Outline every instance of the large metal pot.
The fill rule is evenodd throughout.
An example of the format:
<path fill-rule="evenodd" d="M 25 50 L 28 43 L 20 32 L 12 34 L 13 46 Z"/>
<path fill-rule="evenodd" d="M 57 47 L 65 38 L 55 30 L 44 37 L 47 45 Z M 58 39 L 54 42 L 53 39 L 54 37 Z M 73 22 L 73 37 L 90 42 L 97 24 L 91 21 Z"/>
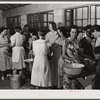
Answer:
<path fill-rule="evenodd" d="M 83 64 L 75 63 L 71 63 L 73 64 L 66 63 L 64 67 L 64 72 L 69 75 L 77 75 L 81 73 L 84 67 L 84 65 Z"/>
<path fill-rule="evenodd" d="M 21 82 L 20 78 L 18 74 L 15 74 L 11 76 L 10 79 L 10 85 L 12 89 L 19 89 L 21 86 Z"/>

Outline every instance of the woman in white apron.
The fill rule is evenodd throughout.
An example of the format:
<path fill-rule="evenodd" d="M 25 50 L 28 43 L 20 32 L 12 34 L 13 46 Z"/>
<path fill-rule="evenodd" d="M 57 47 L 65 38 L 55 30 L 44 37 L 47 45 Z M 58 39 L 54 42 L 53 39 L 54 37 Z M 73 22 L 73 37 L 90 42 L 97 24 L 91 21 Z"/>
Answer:
<path fill-rule="evenodd" d="M 23 75 L 22 74 L 22 69 L 25 68 L 24 57 L 24 53 L 25 55 L 24 49 L 22 45 L 23 45 L 23 40 L 24 42 L 23 36 L 21 34 L 21 29 L 18 25 L 16 28 L 15 26 L 15 33 L 12 37 L 11 35 L 11 46 L 13 47 L 12 50 L 12 64 L 13 74 L 16 74 L 18 69 L 19 71 L 19 76 Z"/>

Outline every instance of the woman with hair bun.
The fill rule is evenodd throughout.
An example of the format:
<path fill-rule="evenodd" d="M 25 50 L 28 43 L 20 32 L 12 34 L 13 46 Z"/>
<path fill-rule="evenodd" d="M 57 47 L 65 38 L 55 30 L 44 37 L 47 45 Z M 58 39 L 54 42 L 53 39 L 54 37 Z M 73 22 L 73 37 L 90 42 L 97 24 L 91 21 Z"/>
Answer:
<path fill-rule="evenodd" d="M 57 38 L 58 38 L 57 30 L 56 23 L 54 22 L 49 22 L 49 31 L 51 31 L 47 33 L 45 38 L 47 42 L 50 42 L 48 43 L 52 46 Z"/>
<path fill-rule="evenodd" d="M 35 86 L 36 86 L 36 88 L 42 87 L 42 88 L 51 86 L 51 71 L 49 62 L 48 58 L 49 54 L 49 46 L 45 40 L 44 41 L 45 32 L 43 31 L 39 32 L 38 33 L 39 39 L 35 41 L 33 41 L 33 49 L 34 61 L 32 70 L 31 79 L 31 84 Z"/>

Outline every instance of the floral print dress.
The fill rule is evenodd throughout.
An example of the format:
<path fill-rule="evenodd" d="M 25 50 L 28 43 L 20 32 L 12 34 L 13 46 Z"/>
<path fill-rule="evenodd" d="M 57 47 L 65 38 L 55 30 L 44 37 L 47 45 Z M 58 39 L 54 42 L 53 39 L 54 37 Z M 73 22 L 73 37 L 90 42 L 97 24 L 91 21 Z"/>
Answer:
<path fill-rule="evenodd" d="M 79 46 L 77 40 L 72 41 L 70 38 L 66 38 L 68 39 L 64 40 L 63 44 L 64 42 L 66 46 L 66 56 L 70 57 L 71 58 L 75 58 L 73 57 L 77 58 L 75 60 L 76 62 L 80 62 L 78 58 L 78 50 Z M 63 88 L 66 89 L 72 89 L 76 88 L 75 85 L 76 85 L 76 81 L 74 80 L 70 80 L 69 78 L 64 71 L 65 70 L 61 70 L 64 72 L 62 72 L 63 78 Z M 67 59 L 64 59 L 64 62 L 63 67 L 66 66 L 67 63 L 69 63 L 73 62 Z"/>

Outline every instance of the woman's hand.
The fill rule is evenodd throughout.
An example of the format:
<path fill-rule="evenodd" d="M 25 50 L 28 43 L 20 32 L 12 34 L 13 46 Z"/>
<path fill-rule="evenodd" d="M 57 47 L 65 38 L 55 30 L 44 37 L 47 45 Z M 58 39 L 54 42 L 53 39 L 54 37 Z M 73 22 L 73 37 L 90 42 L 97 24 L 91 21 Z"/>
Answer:
<path fill-rule="evenodd" d="M 72 62 L 77 63 L 79 62 L 77 58 L 74 58 Z"/>

